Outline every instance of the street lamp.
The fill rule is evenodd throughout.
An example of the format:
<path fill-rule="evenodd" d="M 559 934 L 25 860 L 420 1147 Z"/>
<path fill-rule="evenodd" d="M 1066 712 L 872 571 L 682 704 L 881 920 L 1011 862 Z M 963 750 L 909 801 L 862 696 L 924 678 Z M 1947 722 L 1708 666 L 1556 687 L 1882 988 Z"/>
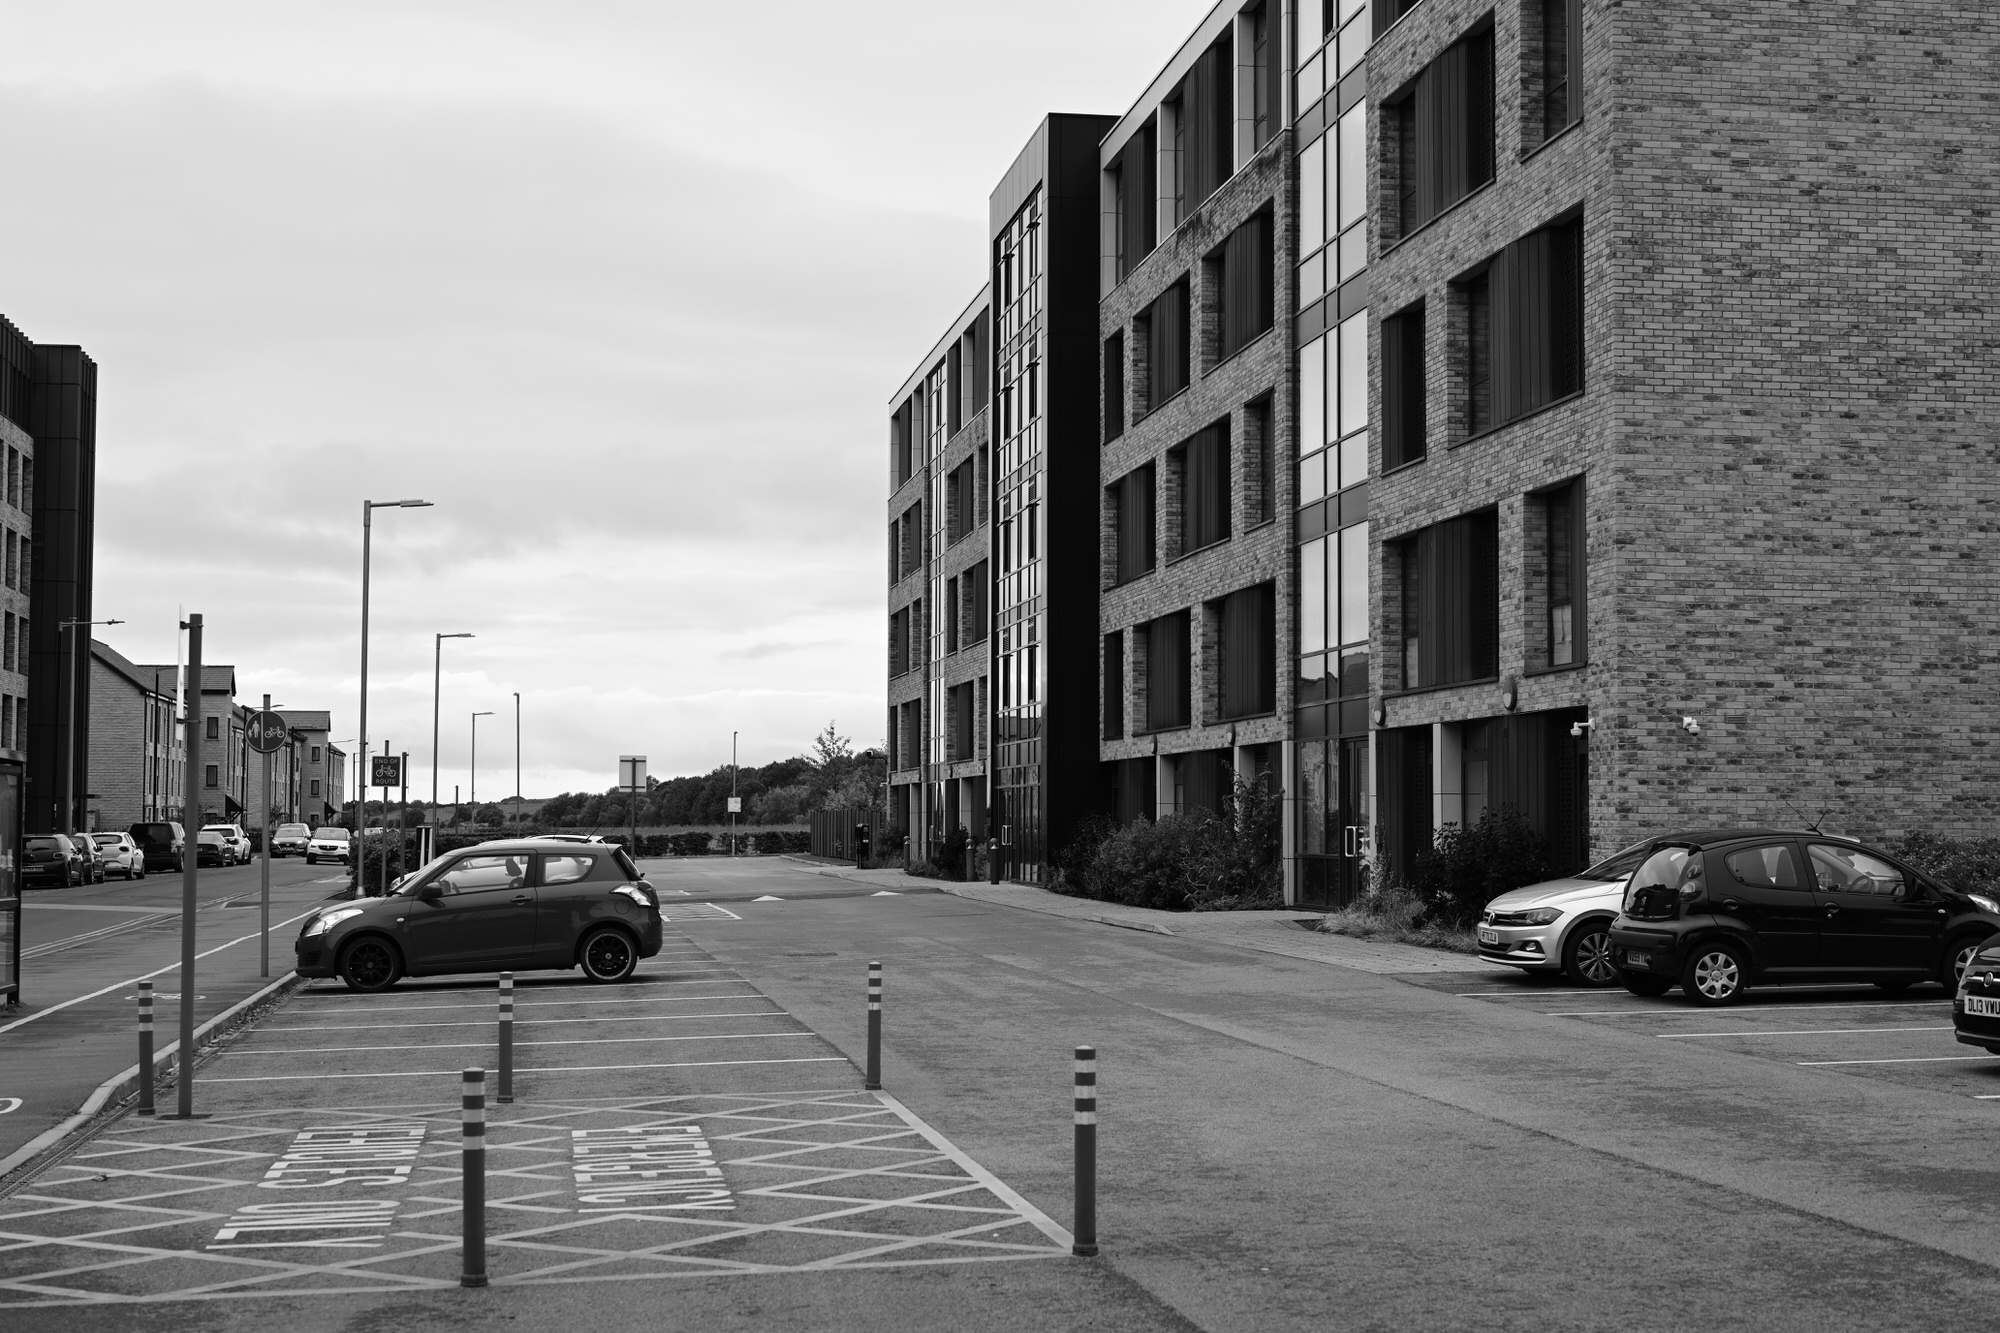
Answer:
<path fill-rule="evenodd" d="M 458 639 L 469 639 L 477 636 L 471 633 L 439 633 L 435 635 L 434 684 L 433 767 L 433 777 L 430 822 L 434 830 L 436 825 L 436 810 L 438 802 L 438 771 L 440 762 L 439 743 L 439 703 L 441 683 L 441 644 L 446 638 Z"/>
<path fill-rule="evenodd" d="M 60 621 L 60 630 L 70 632 L 70 651 L 67 725 L 65 731 L 65 755 L 62 827 L 58 832 L 75 833 L 75 723 L 78 665 L 75 629 L 82 627 L 126 623 L 118 619 L 101 620 L 72 619 Z"/>
<path fill-rule="evenodd" d="M 365 766 L 367 751 L 368 649 L 369 626 L 370 556 L 372 529 L 372 509 L 377 508 L 407 508 L 432 507 L 432 502 L 419 499 L 405 499 L 393 501 L 363 501 L 363 565 L 361 647 L 359 693 L 359 739 L 362 761 Z M 359 808 L 359 823 L 365 828 L 365 785 Z M 365 882 L 361 887 L 365 896 Z"/>
<path fill-rule="evenodd" d="M 516 729 L 516 767 L 515 822 L 517 826 L 520 821 L 521 795 L 520 711 L 520 692 L 514 692 Z"/>
<path fill-rule="evenodd" d="M 477 822 L 476 781 L 476 725 L 478 717 L 494 715 L 491 709 L 472 713 L 471 718 L 470 796 L 469 802 L 474 808 L 474 821 Z"/>

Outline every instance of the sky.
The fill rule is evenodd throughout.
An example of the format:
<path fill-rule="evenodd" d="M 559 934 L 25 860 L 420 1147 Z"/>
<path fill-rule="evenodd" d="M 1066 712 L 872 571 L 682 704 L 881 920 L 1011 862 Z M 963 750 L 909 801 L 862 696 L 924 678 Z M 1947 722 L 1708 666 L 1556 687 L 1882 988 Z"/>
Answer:
<path fill-rule="evenodd" d="M 523 794 L 610 787 L 620 754 L 646 754 L 653 775 L 704 772 L 729 761 L 732 732 L 746 766 L 800 753 L 830 720 L 860 748 L 885 730 L 887 400 L 980 286 L 987 194 L 1046 112 L 1124 112 L 1210 6 L 1208 0 L 1033 0 L 721 5 L 670 0 L 65 3 L 11 11 L 0 79 L 0 158 L 11 186 L 0 212 L 0 310 L 36 342 L 82 344 L 99 365 L 95 616 L 125 621 L 98 634 L 135 662 L 174 661 L 179 610 L 203 613 L 206 660 L 236 666 L 240 702 L 332 710 L 336 740 L 357 735 L 362 501 L 424 497 L 434 508 L 376 510 L 372 553 L 368 734 L 412 755 L 413 795 L 429 795 L 435 633 L 474 633 L 442 645 L 440 795 L 467 787 L 471 715 L 478 710 L 481 794 L 513 793 L 515 692 L 519 693 Z"/>

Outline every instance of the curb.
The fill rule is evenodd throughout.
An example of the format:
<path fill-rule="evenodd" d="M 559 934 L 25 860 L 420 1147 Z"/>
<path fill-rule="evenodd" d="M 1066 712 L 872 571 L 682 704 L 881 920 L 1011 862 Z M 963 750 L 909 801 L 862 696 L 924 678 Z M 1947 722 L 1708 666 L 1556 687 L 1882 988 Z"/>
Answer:
<path fill-rule="evenodd" d="M 1035 912 L 1070 920 L 1083 921 L 1142 932 L 1177 937 L 1177 932 L 1157 923 L 1120 919 L 1104 915 L 1058 911 L 1035 903 L 989 899 L 967 892 L 963 888 L 946 884 L 941 887 L 942 892 L 971 901 Z"/>
<path fill-rule="evenodd" d="M 140 1078 L 139 1066 L 135 1064 L 95 1088 L 71 1117 L 43 1133 L 0 1161 L 0 1182 L 44 1153 L 54 1148 L 98 1115 L 104 1107 L 135 1092 Z M 298 980 L 296 972 L 288 972 L 258 991 L 205 1021 L 193 1031 L 197 1045 L 214 1030 Z M 156 1075 L 164 1075 L 178 1052 L 179 1043 L 177 1039 L 155 1052 Z"/>

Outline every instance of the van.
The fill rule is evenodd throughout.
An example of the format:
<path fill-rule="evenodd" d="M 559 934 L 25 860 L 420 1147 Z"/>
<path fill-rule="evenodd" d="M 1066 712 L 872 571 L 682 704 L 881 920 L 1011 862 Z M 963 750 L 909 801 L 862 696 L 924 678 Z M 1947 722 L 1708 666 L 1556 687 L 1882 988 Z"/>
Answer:
<path fill-rule="evenodd" d="M 182 870 L 185 839 L 184 827 L 178 822 L 163 821 L 131 823 L 127 831 L 142 851 L 145 871 L 162 870 L 176 872 Z"/>

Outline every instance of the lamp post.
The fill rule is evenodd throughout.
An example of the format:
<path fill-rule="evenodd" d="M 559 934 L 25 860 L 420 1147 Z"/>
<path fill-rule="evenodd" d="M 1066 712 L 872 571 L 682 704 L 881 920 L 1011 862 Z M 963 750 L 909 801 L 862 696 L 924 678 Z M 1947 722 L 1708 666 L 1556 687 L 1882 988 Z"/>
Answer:
<path fill-rule="evenodd" d="M 517 827 L 520 821 L 521 799 L 521 763 L 520 740 L 521 729 L 520 718 L 520 692 L 513 692 L 515 707 L 516 735 L 516 770 L 515 817 L 514 821 Z"/>
<path fill-rule="evenodd" d="M 118 619 L 99 620 L 71 619 L 60 621 L 60 630 L 70 632 L 70 651 L 67 722 L 65 730 L 63 802 L 62 827 L 51 831 L 75 833 L 75 726 L 78 662 L 76 629 L 96 625 L 111 625 L 126 623 Z"/>
<path fill-rule="evenodd" d="M 476 778 L 476 725 L 478 717 L 493 715 L 492 709 L 471 713 L 470 797 L 469 802 L 474 808 L 474 822 L 477 823 Z"/>
<path fill-rule="evenodd" d="M 441 759 L 439 747 L 439 708 L 441 684 L 441 646 L 444 639 L 472 638 L 477 636 L 471 633 L 439 633 L 435 635 L 434 680 L 433 757 L 433 780 L 429 822 L 434 840 L 437 817 L 439 770 Z"/>
<path fill-rule="evenodd" d="M 367 708 L 368 700 L 368 661 L 372 512 L 374 508 L 409 508 L 432 507 L 432 502 L 420 499 L 405 499 L 393 501 L 363 501 L 363 553 L 361 647 L 359 684 L 359 740 L 364 762 L 368 746 Z M 358 823 L 365 828 L 365 784 L 360 804 Z M 364 881 L 361 896 L 366 896 Z"/>

